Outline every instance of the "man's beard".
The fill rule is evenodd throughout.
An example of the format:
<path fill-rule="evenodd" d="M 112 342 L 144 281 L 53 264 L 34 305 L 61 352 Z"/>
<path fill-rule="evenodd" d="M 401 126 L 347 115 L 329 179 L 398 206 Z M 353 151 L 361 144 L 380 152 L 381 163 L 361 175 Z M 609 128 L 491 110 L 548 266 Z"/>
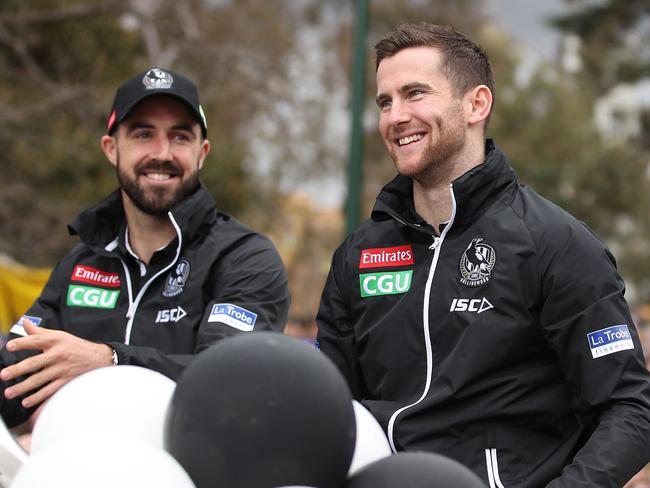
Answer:
<path fill-rule="evenodd" d="M 390 154 L 401 174 L 405 175 L 417 180 L 423 179 L 428 180 L 435 177 L 435 174 L 442 168 L 448 165 L 455 155 L 461 151 L 465 144 L 466 135 L 464 129 L 463 121 L 460 115 L 462 108 L 459 102 L 458 104 L 449 108 L 444 115 L 435 117 L 434 123 L 438 130 L 438 140 L 430 142 L 424 150 L 419 160 L 415 166 L 405 171 L 400 171 L 397 154 L 391 149 Z"/>
<path fill-rule="evenodd" d="M 166 216 L 171 209 L 195 191 L 199 184 L 199 172 L 195 171 L 173 191 L 163 188 L 153 188 L 145 189 L 138 182 L 138 175 L 145 170 L 159 170 L 172 173 L 176 176 L 180 176 L 180 172 L 171 161 L 151 161 L 135 168 L 133 177 L 121 169 L 119 155 L 118 153 L 116 168 L 117 178 L 123 191 L 125 192 L 136 207 L 143 212 L 152 216 L 159 217 Z"/>

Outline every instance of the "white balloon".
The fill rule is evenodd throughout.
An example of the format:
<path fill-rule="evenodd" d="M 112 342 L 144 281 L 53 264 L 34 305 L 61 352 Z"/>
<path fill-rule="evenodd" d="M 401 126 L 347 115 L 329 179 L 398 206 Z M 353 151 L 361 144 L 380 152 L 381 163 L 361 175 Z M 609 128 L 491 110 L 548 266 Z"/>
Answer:
<path fill-rule="evenodd" d="M 362 404 L 353 399 L 353 404 L 356 423 L 356 439 L 354 453 L 348 473 L 348 478 L 370 463 L 389 456 L 392 454 L 388 440 L 382 428 L 375 418 Z"/>
<path fill-rule="evenodd" d="M 7 487 L 17 471 L 28 458 L 28 453 L 18 443 L 11 432 L 7 428 L 5 423 L 0 418 L 0 487 Z"/>
<path fill-rule="evenodd" d="M 89 431 L 67 437 L 60 441 L 44 447 L 31 455 L 27 461 L 18 471 L 12 483 L 11 488 L 145 488 L 194 488 L 193 482 L 177 461 L 167 452 L 140 438 L 103 431 Z"/>
<path fill-rule="evenodd" d="M 117 437 L 127 434 L 147 441 L 159 448 L 163 448 L 164 425 L 166 412 L 175 388 L 175 382 L 160 373 L 141 367 L 122 365 L 96 369 L 79 376 L 63 386 L 44 406 L 33 428 L 31 443 L 31 452 L 36 452 L 47 446 L 73 435 L 89 431 L 101 430 L 110 432 Z"/>

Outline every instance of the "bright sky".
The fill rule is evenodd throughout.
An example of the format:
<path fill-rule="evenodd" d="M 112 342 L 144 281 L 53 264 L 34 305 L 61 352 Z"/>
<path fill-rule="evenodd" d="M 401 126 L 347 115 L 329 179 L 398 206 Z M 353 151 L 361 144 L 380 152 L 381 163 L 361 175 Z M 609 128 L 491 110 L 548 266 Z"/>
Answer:
<path fill-rule="evenodd" d="M 539 62 L 552 60 L 557 56 L 559 37 L 558 32 L 548 26 L 547 20 L 551 17 L 567 12 L 568 8 L 565 0 L 485 0 L 488 12 L 500 28 L 504 30 L 520 43 L 523 49 L 522 64 L 517 73 L 525 80 Z"/>
<path fill-rule="evenodd" d="M 563 0 L 486 0 L 488 10 L 496 22 L 507 32 L 525 44 L 532 53 L 544 59 L 549 59 L 554 56 L 557 48 L 558 37 L 555 31 L 546 24 L 546 20 L 550 17 L 566 12 L 568 7 Z"/>

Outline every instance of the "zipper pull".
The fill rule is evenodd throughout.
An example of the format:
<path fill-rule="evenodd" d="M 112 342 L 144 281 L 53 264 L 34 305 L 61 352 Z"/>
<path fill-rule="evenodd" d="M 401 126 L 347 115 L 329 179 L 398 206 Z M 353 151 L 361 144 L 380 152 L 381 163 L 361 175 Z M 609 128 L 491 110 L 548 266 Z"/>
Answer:
<path fill-rule="evenodd" d="M 437 236 L 433 236 L 434 240 L 432 244 L 429 246 L 429 250 L 435 250 L 439 243 L 440 239 L 441 238 Z"/>

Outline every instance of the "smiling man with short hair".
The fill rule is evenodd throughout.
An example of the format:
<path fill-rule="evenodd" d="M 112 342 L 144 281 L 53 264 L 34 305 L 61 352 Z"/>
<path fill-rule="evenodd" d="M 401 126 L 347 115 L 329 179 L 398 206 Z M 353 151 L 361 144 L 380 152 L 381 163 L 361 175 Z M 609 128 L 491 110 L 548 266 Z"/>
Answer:
<path fill-rule="evenodd" d="M 587 226 L 520 183 L 502 151 L 485 134 L 494 100 L 494 82 L 488 58 L 479 46 L 450 27 L 422 23 L 401 25 L 377 43 L 377 97 L 380 133 L 399 174 L 381 190 L 370 218 L 348 237 L 335 252 L 317 318 L 319 345 L 345 375 L 357 400 L 362 401 L 384 427 L 393 450 L 431 451 L 451 457 L 473 469 L 490 488 L 622 487 L 650 458 L 650 375 L 645 368 L 640 342 L 624 296 L 625 287 L 610 251 Z"/>

